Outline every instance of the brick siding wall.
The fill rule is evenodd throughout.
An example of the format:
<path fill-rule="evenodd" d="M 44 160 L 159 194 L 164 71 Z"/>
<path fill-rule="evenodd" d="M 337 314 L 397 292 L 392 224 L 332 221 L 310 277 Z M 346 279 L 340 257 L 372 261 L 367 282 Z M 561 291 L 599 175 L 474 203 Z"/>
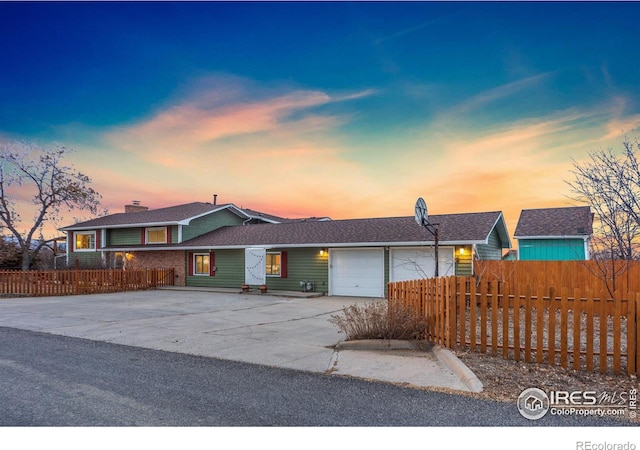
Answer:
<path fill-rule="evenodd" d="M 175 286 L 185 286 L 185 251 L 168 251 L 148 251 L 134 252 L 132 257 L 127 263 L 127 267 L 136 268 L 174 268 L 176 277 L 175 282 Z"/>

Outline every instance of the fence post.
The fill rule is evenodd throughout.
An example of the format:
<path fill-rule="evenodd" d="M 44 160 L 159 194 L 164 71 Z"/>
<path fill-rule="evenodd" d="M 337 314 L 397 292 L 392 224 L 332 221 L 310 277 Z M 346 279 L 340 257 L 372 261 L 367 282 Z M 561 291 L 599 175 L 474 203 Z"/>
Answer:
<path fill-rule="evenodd" d="M 80 289 L 79 270 L 79 260 L 77 259 L 75 260 L 74 281 L 74 292 L 72 292 L 76 295 L 78 294 Z"/>
<path fill-rule="evenodd" d="M 457 318 L 458 314 L 457 305 L 457 297 L 456 280 L 455 276 L 451 276 L 445 279 L 447 286 L 447 303 L 450 305 L 448 309 L 449 337 L 449 348 L 455 348 L 457 340 Z"/>
<path fill-rule="evenodd" d="M 613 303 L 614 301 L 613 310 L 613 370 L 616 375 L 620 374 L 621 368 L 621 318 L 622 312 L 621 308 L 622 300 L 622 294 L 619 290 L 614 293 Z"/>
<path fill-rule="evenodd" d="M 467 323 L 466 314 L 466 288 L 467 284 L 465 278 L 456 277 L 456 287 L 458 308 L 460 312 L 459 329 L 459 344 L 460 348 L 466 348 L 466 321 Z"/>
<path fill-rule="evenodd" d="M 530 364 L 531 360 L 531 350 L 532 328 L 532 291 L 531 287 L 528 283 L 525 289 L 525 362 Z"/>
<path fill-rule="evenodd" d="M 494 356 L 498 354 L 498 282 L 494 281 L 491 286 L 491 311 L 492 315 L 491 326 L 491 339 L 492 353 Z"/>
<path fill-rule="evenodd" d="M 537 331 L 536 336 L 537 337 L 536 344 L 536 363 L 543 363 L 543 354 L 544 348 L 543 344 L 544 322 L 544 286 L 539 285 L 537 290 L 536 313 L 537 317 L 536 322 L 536 327 Z"/>
<path fill-rule="evenodd" d="M 508 284 L 503 284 L 502 303 L 502 321 L 503 319 L 502 328 L 502 334 L 503 358 L 508 359 L 509 355 L 509 304 L 510 290 Z M 515 341 L 514 346 L 515 348 Z"/>
<path fill-rule="evenodd" d="M 562 288 L 561 293 L 561 366 L 566 369 L 568 365 L 568 288 Z"/>
<path fill-rule="evenodd" d="M 578 288 L 574 288 L 574 294 L 573 319 L 574 334 L 573 335 L 573 370 L 579 371 L 581 367 L 581 332 L 582 314 L 583 308 L 580 291 Z"/>
<path fill-rule="evenodd" d="M 555 365 L 556 342 L 556 295 L 555 288 L 551 287 L 549 290 L 549 298 L 548 331 L 548 360 L 550 365 Z M 562 321 L 560 327 L 562 332 Z"/>
<path fill-rule="evenodd" d="M 481 280 L 480 289 L 481 287 L 480 304 L 480 347 L 482 353 L 486 353 L 487 337 L 487 323 L 488 319 L 487 314 L 487 302 L 488 281 L 484 280 Z"/>
<path fill-rule="evenodd" d="M 595 298 L 591 290 L 588 290 L 586 300 L 586 371 L 593 371 L 593 367 L 594 361 L 593 357 L 594 353 L 594 322 Z"/>
<path fill-rule="evenodd" d="M 471 351 L 476 351 L 476 330 L 477 308 L 476 285 L 476 279 L 473 277 L 468 278 L 470 287 L 470 347 Z"/>
<path fill-rule="evenodd" d="M 607 302 L 608 293 L 603 290 L 600 295 L 599 320 L 599 333 L 600 337 L 599 342 L 599 368 L 601 373 L 606 373 L 607 365 L 607 353 L 608 349 L 607 338 L 608 325 Z"/>

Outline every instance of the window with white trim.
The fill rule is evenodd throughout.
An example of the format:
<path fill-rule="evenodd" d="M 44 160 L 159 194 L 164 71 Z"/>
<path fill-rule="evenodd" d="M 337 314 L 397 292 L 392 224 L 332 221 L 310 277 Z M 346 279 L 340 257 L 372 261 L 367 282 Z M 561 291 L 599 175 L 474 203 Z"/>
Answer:
<path fill-rule="evenodd" d="M 76 232 L 74 236 L 74 251 L 94 251 L 96 247 L 96 236 L 95 232 Z"/>
<path fill-rule="evenodd" d="M 200 254 L 196 253 L 195 255 L 194 253 L 193 272 L 194 275 L 210 275 L 211 271 L 210 270 L 210 254 L 208 253 L 204 254 Z"/>
<path fill-rule="evenodd" d="M 163 244 L 167 243 L 167 227 L 158 227 L 156 228 L 146 228 L 146 244 Z"/>
<path fill-rule="evenodd" d="M 266 252 L 266 276 L 279 277 L 281 276 L 281 252 Z"/>

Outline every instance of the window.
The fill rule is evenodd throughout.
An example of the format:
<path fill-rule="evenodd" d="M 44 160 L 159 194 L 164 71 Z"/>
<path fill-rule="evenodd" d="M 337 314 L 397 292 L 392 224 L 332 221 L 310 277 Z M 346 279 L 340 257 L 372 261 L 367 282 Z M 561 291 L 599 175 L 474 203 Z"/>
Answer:
<path fill-rule="evenodd" d="M 95 232 L 75 232 L 75 251 L 90 251 L 95 250 L 96 245 L 95 244 Z"/>
<path fill-rule="evenodd" d="M 165 226 L 160 228 L 150 228 L 146 229 L 146 243 L 151 244 L 162 244 L 167 243 L 167 230 Z"/>
<path fill-rule="evenodd" d="M 210 275 L 210 254 L 194 254 L 194 275 Z"/>
<path fill-rule="evenodd" d="M 266 276 L 272 276 L 277 277 L 281 276 L 281 253 L 266 253 Z"/>

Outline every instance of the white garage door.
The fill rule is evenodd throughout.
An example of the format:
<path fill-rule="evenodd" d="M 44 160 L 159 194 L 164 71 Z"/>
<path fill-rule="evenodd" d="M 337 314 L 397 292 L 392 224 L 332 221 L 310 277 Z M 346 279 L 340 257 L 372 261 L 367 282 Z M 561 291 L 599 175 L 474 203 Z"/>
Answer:
<path fill-rule="evenodd" d="M 384 297 L 384 251 L 381 247 L 373 249 L 330 249 L 329 260 L 330 265 L 329 274 L 329 295 L 369 297 Z"/>
<path fill-rule="evenodd" d="M 392 248 L 390 251 L 390 281 L 402 281 L 434 277 L 435 273 L 435 249 L 427 247 L 413 247 L 411 248 Z M 439 276 L 449 276 L 454 275 L 455 271 L 454 264 L 454 248 L 450 247 L 439 247 L 438 251 L 439 255 Z"/>

